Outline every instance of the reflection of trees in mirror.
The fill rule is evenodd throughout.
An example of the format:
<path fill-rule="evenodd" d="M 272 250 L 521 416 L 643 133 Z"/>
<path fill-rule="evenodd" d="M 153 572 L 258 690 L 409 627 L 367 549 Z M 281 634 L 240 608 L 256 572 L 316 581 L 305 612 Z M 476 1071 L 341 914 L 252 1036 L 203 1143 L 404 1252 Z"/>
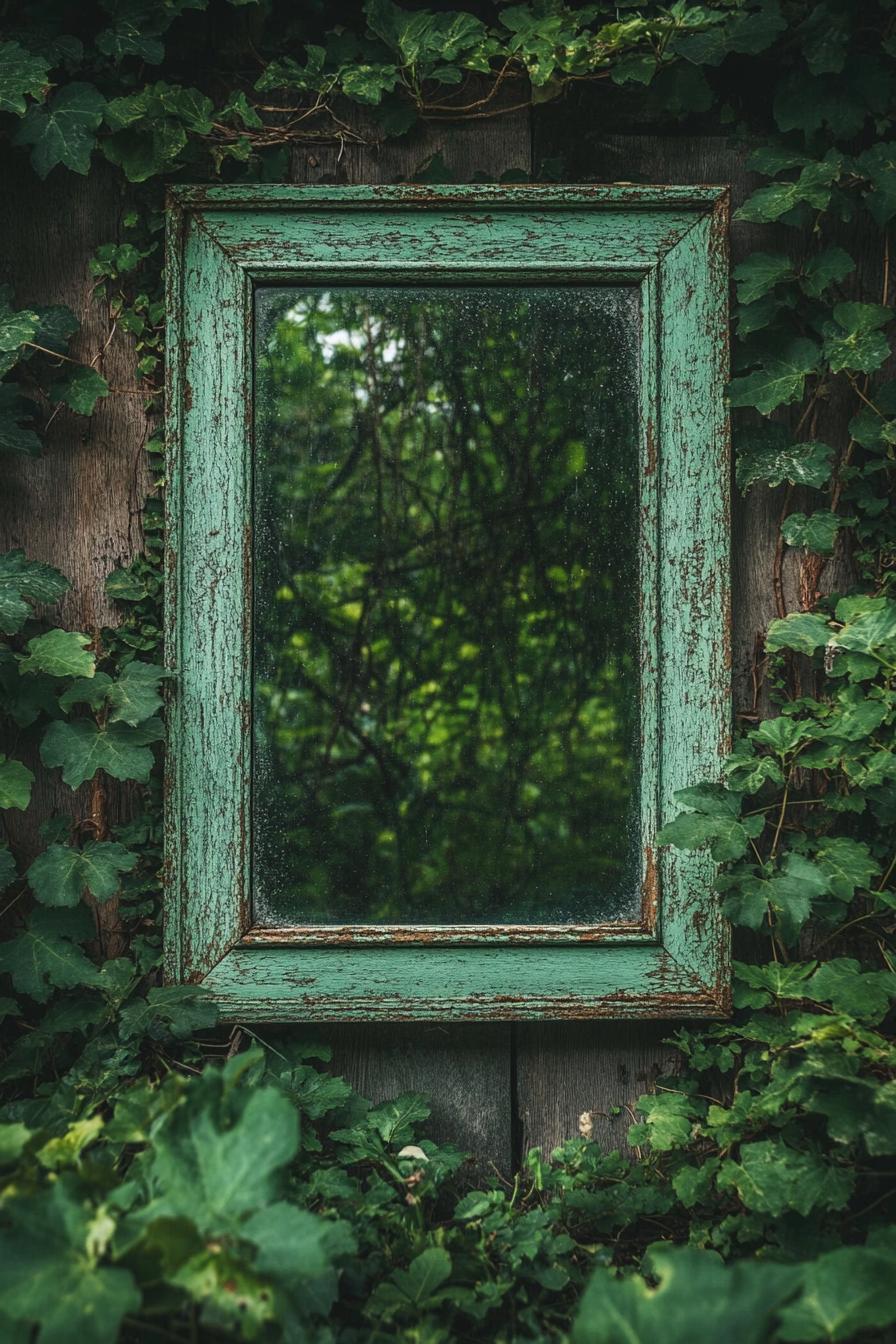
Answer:
<path fill-rule="evenodd" d="M 258 290 L 256 453 L 254 889 L 258 922 L 567 922 L 636 916 L 640 870 L 637 789 L 637 295 L 630 288 L 385 288 Z"/>

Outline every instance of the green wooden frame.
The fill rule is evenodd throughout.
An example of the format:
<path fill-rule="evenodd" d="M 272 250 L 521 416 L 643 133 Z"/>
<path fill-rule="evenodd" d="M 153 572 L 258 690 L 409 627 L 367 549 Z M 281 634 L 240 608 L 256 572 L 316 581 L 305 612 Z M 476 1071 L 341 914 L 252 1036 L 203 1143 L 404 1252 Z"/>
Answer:
<path fill-rule="evenodd" d="M 719 187 L 550 186 L 476 187 L 211 187 L 177 187 L 168 201 L 168 421 L 171 467 L 168 495 L 167 664 L 177 676 L 169 707 L 166 821 L 165 967 L 170 981 L 204 982 L 228 1018 L 248 1020 L 434 1020 L 715 1016 L 729 1008 L 728 929 L 712 894 L 713 865 L 705 852 L 654 851 L 656 826 L 675 812 L 674 791 L 716 774 L 729 744 L 729 449 L 723 386 L 727 377 L 727 190 Z M 252 929 L 249 881 L 251 762 L 251 512 L 253 287 L 259 283 L 327 283 L 362 280 L 628 283 L 641 287 L 642 680 L 644 869 L 640 920 L 613 925 Z"/>

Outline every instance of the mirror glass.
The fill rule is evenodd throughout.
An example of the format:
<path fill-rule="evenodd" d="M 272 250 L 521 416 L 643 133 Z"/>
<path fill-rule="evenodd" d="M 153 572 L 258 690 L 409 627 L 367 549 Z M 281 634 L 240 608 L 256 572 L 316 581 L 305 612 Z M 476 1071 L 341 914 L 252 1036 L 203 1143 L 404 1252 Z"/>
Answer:
<path fill-rule="evenodd" d="M 253 895 L 255 924 L 571 924 L 637 917 L 640 907 L 638 595 L 639 591 L 638 296 L 633 286 L 366 286 L 258 288 L 255 345 L 253 752 Z"/>

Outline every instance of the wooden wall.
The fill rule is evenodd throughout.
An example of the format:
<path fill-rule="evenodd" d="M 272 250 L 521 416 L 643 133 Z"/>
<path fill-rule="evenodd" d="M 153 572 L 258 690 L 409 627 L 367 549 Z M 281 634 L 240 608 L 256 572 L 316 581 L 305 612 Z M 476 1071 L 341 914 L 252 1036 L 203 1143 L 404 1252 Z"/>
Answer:
<path fill-rule="evenodd" d="M 66 302 L 79 314 L 84 325 L 78 354 L 101 367 L 114 391 L 89 422 L 67 413 L 55 417 L 43 459 L 14 463 L 0 502 L 0 549 L 22 545 L 32 556 L 55 563 L 75 580 L 64 606 L 65 621 L 87 631 L 113 618 L 103 594 L 104 575 L 140 552 L 141 506 L 148 480 L 141 452 L 148 431 L 125 342 L 92 300 L 87 260 L 97 245 L 117 239 L 122 201 L 110 176 L 101 171 L 84 180 L 57 169 L 42 187 L 18 157 L 6 166 L 8 187 L 0 206 L 5 239 L 4 278 L 13 282 L 19 302 Z M 475 1153 L 477 1167 L 509 1172 L 530 1145 L 548 1149 L 579 1132 L 579 1116 L 591 1113 L 594 1137 L 605 1147 L 622 1146 L 636 1097 L 675 1062 L 662 1023 L 339 1027 L 323 1033 L 334 1047 L 333 1067 L 374 1100 L 409 1089 L 426 1091 L 433 1101 L 432 1136 L 452 1140 Z M 291 168 L 294 182 L 389 182 L 413 177 L 436 152 L 456 181 L 497 177 L 509 169 L 536 173 L 542 161 L 562 156 L 565 181 L 731 183 L 735 204 L 754 186 L 744 168 L 746 148 L 707 128 L 696 134 L 619 133 L 609 130 L 600 99 L 582 95 L 570 105 L 504 113 L 458 124 L 431 122 L 405 139 L 376 149 L 349 136 L 343 144 L 296 148 Z M 753 712 L 753 668 L 757 640 L 775 612 L 770 579 L 780 503 L 759 489 L 736 506 L 733 544 L 735 712 Z M 735 225 L 732 240 L 734 262 L 757 244 L 752 229 Z M 59 802 L 51 783 L 41 783 L 35 817 Z M 789 606 L 795 606 L 799 576 L 791 563 L 786 573 Z M 30 819 L 16 836 L 27 852 L 37 843 Z M 362 138 L 367 129 L 356 111 L 348 111 L 350 123 Z"/>

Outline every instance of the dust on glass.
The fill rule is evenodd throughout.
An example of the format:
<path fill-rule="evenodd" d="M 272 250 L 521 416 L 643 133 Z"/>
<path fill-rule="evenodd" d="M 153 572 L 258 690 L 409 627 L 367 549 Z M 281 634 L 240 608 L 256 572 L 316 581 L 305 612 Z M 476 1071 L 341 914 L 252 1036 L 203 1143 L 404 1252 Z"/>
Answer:
<path fill-rule="evenodd" d="M 263 925 L 369 923 L 445 924 L 594 922 L 635 916 L 640 906 L 638 722 L 638 300 L 634 289 L 585 286 L 259 288 L 255 299 L 253 896 L 255 921 Z"/>

